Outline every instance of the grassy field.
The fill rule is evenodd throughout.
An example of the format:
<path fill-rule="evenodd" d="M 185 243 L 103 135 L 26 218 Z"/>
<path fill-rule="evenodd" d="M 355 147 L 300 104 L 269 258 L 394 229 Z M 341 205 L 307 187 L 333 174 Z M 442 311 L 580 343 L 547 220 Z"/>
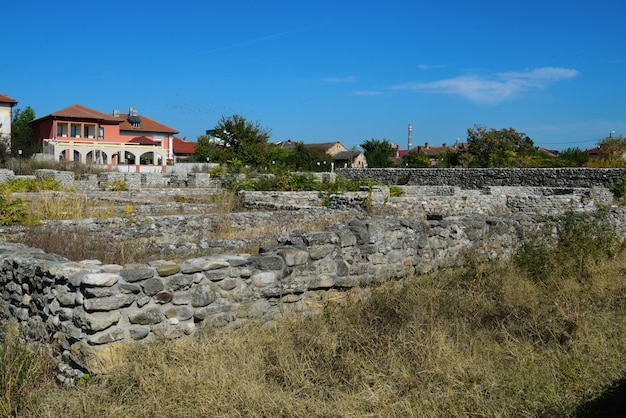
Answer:
<path fill-rule="evenodd" d="M 485 416 L 548 417 L 595 416 L 583 406 L 626 375 L 626 261 L 623 246 L 604 221 L 567 215 L 553 225 L 553 231 L 528 242 L 510 261 L 485 264 L 478 254 L 468 254 L 465 268 L 388 283 L 373 289 L 359 289 L 342 305 L 328 307 L 321 315 L 307 318 L 288 317 L 266 325 L 252 323 L 238 330 L 208 329 L 197 337 L 124 346 L 120 352 L 119 365 L 107 376 L 88 376 L 72 388 L 57 387 L 45 357 L 13 343 L 10 334 L 4 336 L 0 382 L 5 416 L 44 417 L 430 417 Z"/>

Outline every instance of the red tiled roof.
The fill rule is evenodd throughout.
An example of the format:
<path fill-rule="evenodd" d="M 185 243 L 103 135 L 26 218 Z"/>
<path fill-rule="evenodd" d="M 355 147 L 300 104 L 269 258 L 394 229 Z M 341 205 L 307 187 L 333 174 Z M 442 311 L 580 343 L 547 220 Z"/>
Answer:
<path fill-rule="evenodd" d="M 35 120 L 37 121 L 45 119 L 86 119 L 118 123 L 122 120 L 111 115 L 92 109 L 86 107 L 79 104 L 75 104 L 37 119 Z"/>
<path fill-rule="evenodd" d="M 148 137 L 144 136 L 133 137 L 130 141 L 127 142 L 131 143 L 143 145 L 159 145 L 159 143 Z"/>
<path fill-rule="evenodd" d="M 140 127 L 136 128 L 135 129 L 129 120 L 129 114 L 124 114 L 120 113 L 118 118 L 121 119 L 120 130 L 132 131 L 149 132 L 169 133 L 174 134 L 179 132 L 167 126 L 153 120 L 143 115 L 136 116 L 141 120 Z"/>
<path fill-rule="evenodd" d="M 195 147 L 196 143 L 175 137 L 173 139 L 173 150 L 175 154 L 182 155 L 190 155 L 195 153 Z"/>
<path fill-rule="evenodd" d="M 0 94 L 0 103 L 8 103 L 12 105 L 13 106 L 17 104 L 18 102 L 12 98 L 3 94 Z"/>

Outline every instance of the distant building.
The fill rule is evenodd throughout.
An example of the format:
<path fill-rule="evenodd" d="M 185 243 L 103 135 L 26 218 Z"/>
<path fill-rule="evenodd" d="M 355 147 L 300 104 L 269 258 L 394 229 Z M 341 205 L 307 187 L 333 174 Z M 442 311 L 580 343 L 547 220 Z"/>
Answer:
<path fill-rule="evenodd" d="M 331 171 L 338 167 L 340 168 L 365 167 L 367 164 L 363 152 L 357 149 L 348 150 L 345 146 L 338 141 L 330 142 L 302 144 L 308 148 L 315 148 L 324 151 L 329 157 L 331 161 Z M 297 141 L 289 140 L 278 142 L 277 145 L 283 148 L 291 150 L 295 149 Z"/>
<path fill-rule="evenodd" d="M 10 97 L 0 93 L 0 149 L 6 152 L 11 152 L 12 122 L 13 117 L 12 113 L 12 109 L 18 102 Z"/>
<path fill-rule="evenodd" d="M 195 153 L 195 148 L 196 142 L 188 141 L 187 142 L 186 138 L 182 139 L 175 137 L 173 139 L 173 146 L 174 156 L 175 162 L 184 162 L 189 161 L 190 157 Z"/>
<path fill-rule="evenodd" d="M 179 132 L 139 113 L 131 107 L 126 115 L 116 110 L 108 114 L 76 104 L 29 122 L 33 129 L 36 145 L 44 154 L 51 155 L 55 161 L 67 160 L 111 166 L 118 165 L 134 166 L 135 171 L 143 171 L 140 166 L 160 166 L 163 172 L 167 162 L 173 162 L 174 157 L 173 150 L 174 135 Z"/>

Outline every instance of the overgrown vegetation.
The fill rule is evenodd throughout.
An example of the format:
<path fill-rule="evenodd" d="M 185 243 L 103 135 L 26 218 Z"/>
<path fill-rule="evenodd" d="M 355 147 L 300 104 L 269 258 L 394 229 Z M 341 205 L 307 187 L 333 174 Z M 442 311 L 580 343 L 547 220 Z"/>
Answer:
<path fill-rule="evenodd" d="M 303 318 L 287 316 L 272 325 L 251 324 L 238 330 L 208 329 L 196 338 L 129 345 L 124 349 L 118 366 L 104 379 L 87 379 L 74 388 L 52 388 L 29 379 L 31 393 L 12 399 L 14 415 L 45 417 L 257 416 L 331 417 L 350 416 L 544 416 L 557 417 L 593 415 L 583 405 L 626 374 L 623 358 L 626 348 L 626 266 L 622 245 L 605 218 L 592 219 L 568 213 L 539 235 L 508 262 L 486 264 L 479 253 L 468 253 L 465 268 L 388 283 L 372 290 L 356 290 L 343 303 L 330 305 L 321 315 Z"/>

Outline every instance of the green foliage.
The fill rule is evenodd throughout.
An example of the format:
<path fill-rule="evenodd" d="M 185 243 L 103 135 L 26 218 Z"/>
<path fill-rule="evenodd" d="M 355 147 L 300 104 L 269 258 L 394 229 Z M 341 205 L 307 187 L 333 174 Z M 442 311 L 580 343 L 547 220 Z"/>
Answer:
<path fill-rule="evenodd" d="M 0 193 L 0 226 L 27 225 L 37 222 L 28 213 L 24 205 L 24 202 L 20 199 L 10 199 Z"/>
<path fill-rule="evenodd" d="M 406 193 L 405 192 L 401 187 L 393 185 L 389 185 L 389 196 L 392 197 L 399 197 L 404 195 Z"/>
<path fill-rule="evenodd" d="M 425 153 L 417 151 L 416 149 L 412 149 L 403 156 L 399 164 L 400 167 L 414 168 L 418 168 L 431 167 L 431 161 L 429 157 Z M 369 164 L 369 158 L 368 161 Z"/>
<path fill-rule="evenodd" d="M 38 178 L 14 177 L 0 184 L 0 192 L 5 194 L 14 193 L 35 192 L 48 190 L 53 191 L 63 190 L 61 184 L 57 181 L 51 178 Z"/>
<path fill-rule="evenodd" d="M 624 155 L 626 154 L 626 140 L 622 135 L 616 136 L 618 137 L 610 136 L 605 138 L 598 143 L 598 153 L 596 158 L 590 159 L 585 166 L 596 168 L 619 168 L 624 167 L 625 163 Z"/>
<path fill-rule="evenodd" d="M 613 193 L 615 197 L 621 199 L 626 197 L 626 178 L 620 178 L 622 179 L 617 179 L 611 184 L 609 189 Z"/>
<path fill-rule="evenodd" d="M 35 119 L 35 112 L 29 105 L 24 109 L 19 109 L 14 110 L 12 122 L 12 141 L 11 152 L 14 156 L 18 156 L 18 150 L 22 149 L 22 158 L 29 158 L 34 152 L 38 152 L 37 146 L 34 142 L 34 133 L 29 123 L 30 122 Z"/>
<path fill-rule="evenodd" d="M 570 147 L 560 152 L 558 156 L 556 161 L 556 165 L 563 167 L 582 167 L 586 165 L 590 159 L 590 155 L 577 147 Z"/>
<path fill-rule="evenodd" d="M 129 188 L 128 184 L 126 180 L 113 180 L 108 184 L 108 188 L 112 191 L 127 191 Z"/>
<path fill-rule="evenodd" d="M 468 129 L 467 144 L 468 142 L 468 151 L 472 156 L 472 165 L 476 167 L 516 167 L 527 166 L 528 162 L 524 161 L 524 157 L 533 156 L 537 156 L 538 152 L 535 148 L 533 142 L 528 136 L 523 133 L 519 133 L 512 128 L 497 130 L 475 125 L 473 128 Z"/>
<path fill-rule="evenodd" d="M 213 144 L 211 144 L 209 136 L 205 135 L 200 135 L 202 136 L 198 136 L 196 144 L 194 150 L 194 154 L 190 158 L 191 161 L 196 162 L 207 162 L 207 158 L 211 159 L 214 152 L 214 148 Z"/>
<path fill-rule="evenodd" d="M 312 171 L 314 168 L 314 157 L 312 151 L 301 142 L 296 142 L 295 147 L 288 155 L 288 163 L 292 170 L 297 171 Z"/>
<path fill-rule="evenodd" d="M 270 138 L 270 130 L 263 128 L 259 122 L 252 123 L 248 121 L 243 117 L 239 115 L 233 115 L 229 117 L 223 116 L 212 130 L 207 131 L 207 135 L 211 136 L 221 143 L 214 153 L 215 160 L 219 162 L 225 162 L 231 159 L 236 158 L 240 159 L 245 165 L 256 167 L 267 163 L 268 159 L 269 149 L 268 139 Z M 205 148 L 203 144 L 200 151 L 205 153 Z"/>
<path fill-rule="evenodd" d="M 252 183 L 253 190 L 260 191 L 309 191 L 318 190 L 319 186 L 319 182 L 312 174 L 290 174 L 292 175 L 267 176 L 263 176 Z"/>
<path fill-rule="evenodd" d="M 215 178 L 220 177 L 225 174 L 226 170 L 225 170 L 224 166 L 220 165 L 214 167 L 209 170 L 210 177 Z"/>
<path fill-rule="evenodd" d="M 367 160 L 368 167 L 373 168 L 382 168 L 391 167 L 392 165 L 390 158 L 395 155 L 395 150 L 387 139 L 380 140 L 372 138 L 373 139 L 366 140 L 360 145 L 364 150 L 364 154 Z"/>
<path fill-rule="evenodd" d="M 591 268 L 600 263 L 615 256 L 621 250 L 622 244 L 614 228 L 610 223 L 605 211 L 599 211 L 598 215 L 593 217 L 583 214 L 579 214 L 571 211 L 556 219 L 535 237 L 525 242 L 515 256 L 515 262 L 533 278 L 540 280 L 551 280 L 566 275 L 575 277 L 579 280 L 583 280 L 589 276 Z"/>

